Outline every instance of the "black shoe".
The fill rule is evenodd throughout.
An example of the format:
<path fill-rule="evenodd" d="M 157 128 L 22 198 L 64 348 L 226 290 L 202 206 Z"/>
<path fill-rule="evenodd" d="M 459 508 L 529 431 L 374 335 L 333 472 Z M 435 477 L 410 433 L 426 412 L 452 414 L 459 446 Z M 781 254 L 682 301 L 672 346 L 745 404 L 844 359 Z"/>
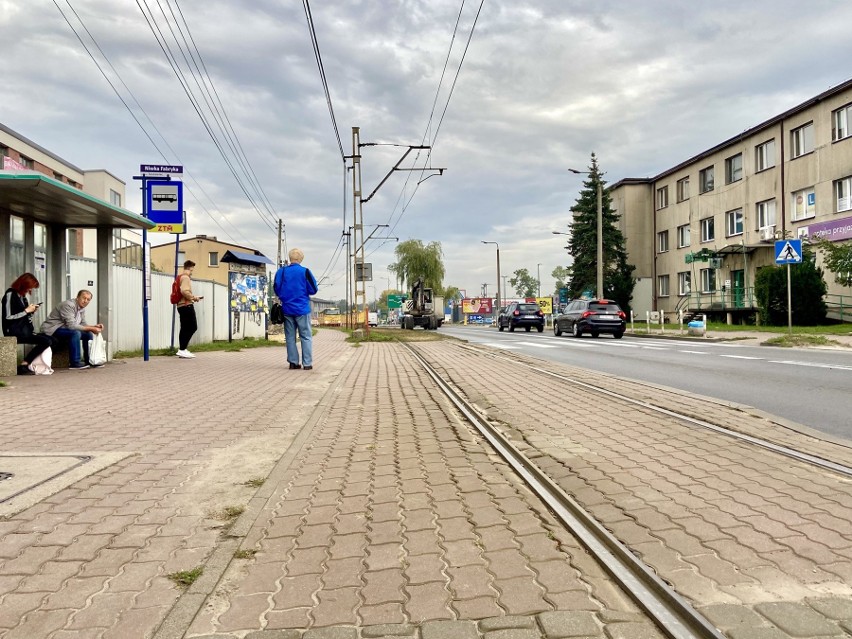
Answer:
<path fill-rule="evenodd" d="M 74 364 L 69 366 L 70 369 L 75 370 L 82 370 L 90 368 L 90 365 L 85 363 L 80 363 L 82 364 Z"/>
<path fill-rule="evenodd" d="M 313 366 L 304 366 L 304 370 L 312 370 Z"/>
<path fill-rule="evenodd" d="M 34 375 L 35 373 L 31 370 L 29 369 L 27 365 L 18 365 L 17 368 L 17 375 Z"/>
<path fill-rule="evenodd" d="M 301 365 L 290 362 L 289 364 L 289 368 L 290 370 L 303 368 L 301 366 Z"/>

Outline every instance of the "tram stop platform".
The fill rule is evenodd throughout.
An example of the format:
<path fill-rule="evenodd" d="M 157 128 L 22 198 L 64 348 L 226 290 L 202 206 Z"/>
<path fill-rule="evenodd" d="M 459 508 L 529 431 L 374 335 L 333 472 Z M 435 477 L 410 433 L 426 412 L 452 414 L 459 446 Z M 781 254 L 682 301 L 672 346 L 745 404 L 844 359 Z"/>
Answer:
<path fill-rule="evenodd" d="M 197 359 L 164 358 L 116 360 L 101 369 L 14 378 L 0 396 L 0 636 L 4 639 L 349 639 L 399 637 L 430 639 L 653 638 L 668 636 L 449 402 L 403 343 L 348 344 L 339 330 L 321 329 L 314 339 L 314 371 L 288 370 L 283 347 L 197 354 Z M 849 477 L 790 459 L 650 409 L 648 403 L 852 466 L 852 446 L 793 428 L 756 410 L 584 371 L 597 389 L 570 384 L 578 370 L 443 339 L 411 344 L 488 421 L 508 436 L 517 448 L 722 635 L 734 639 L 852 636 L 852 483 Z M 519 377 L 518 365 L 534 365 Z"/>

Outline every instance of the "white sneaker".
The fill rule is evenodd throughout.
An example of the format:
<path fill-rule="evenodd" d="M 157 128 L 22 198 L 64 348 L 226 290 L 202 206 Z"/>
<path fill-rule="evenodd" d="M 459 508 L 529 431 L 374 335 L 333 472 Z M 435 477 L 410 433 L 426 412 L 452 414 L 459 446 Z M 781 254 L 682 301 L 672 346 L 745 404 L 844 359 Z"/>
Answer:
<path fill-rule="evenodd" d="M 195 355 L 190 352 L 187 350 L 178 350 L 176 354 L 178 357 L 183 358 L 195 358 Z"/>

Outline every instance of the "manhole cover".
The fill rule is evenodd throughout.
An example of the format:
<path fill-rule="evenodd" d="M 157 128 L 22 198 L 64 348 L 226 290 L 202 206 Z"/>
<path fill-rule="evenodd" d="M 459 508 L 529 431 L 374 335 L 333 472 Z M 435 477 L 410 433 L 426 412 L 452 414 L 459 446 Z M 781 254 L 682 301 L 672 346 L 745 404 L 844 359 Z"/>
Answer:
<path fill-rule="evenodd" d="M 99 472 L 134 453 L 118 452 L 87 454 L 83 453 L 22 453 L 0 453 L 0 517 L 11 515 L 26 509 L 50 495 L 54 494 L 87 476 Z"/>

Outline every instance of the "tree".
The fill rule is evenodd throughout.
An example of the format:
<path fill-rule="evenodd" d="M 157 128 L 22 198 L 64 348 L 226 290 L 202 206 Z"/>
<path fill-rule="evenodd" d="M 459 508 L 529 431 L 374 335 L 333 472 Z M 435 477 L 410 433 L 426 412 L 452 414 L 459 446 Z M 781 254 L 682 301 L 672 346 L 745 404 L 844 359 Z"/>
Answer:
<path fill-rule="evenodd" d="M 580 297 L 585 291 L 596 291 L 597 279 L 597 186 L 600 181 L 602 192 L 602 209 L 604 298 L 615 300 L 628 314 L 635 281 L 632 274 L 636 267 L 628 264 L 624 237 L 617 225 L 619 217 L 611 208 L 611 200 L 600 171 L 595 154 L 593 152 L 587 178 L 583 184 L 583 189 L 571 210 L 573 217 L 568 248 L 574 259 L 569 286 L 569 295 L 573 298 Z"/>
<path fill-rule="evenodd" d="M 568 288 L 570 280 L 572 276 L 572 267 L 566 267 L 558 266 L 552 271 L 551 275 L 556 281 L 554 294 L 558 296 L 559 290 L 563 288 Z"/>
<path fill-rule="evenodd" d="M 530 275 L 527 269 L 520 269 L 513 272 L 513 276 L 507 281 L 515 290 L 516 295 L 523 297 L 535 297 L 538 289 L 538 280 Z"/>
<path fill-rule="evenodd" d="M 433 241 L 424 246 L 421 240 L 411 239 L 398 244 L 395 249 L 396 263 L 388 266 L 389 270 L 397 275 L 402 283 L 404 289 L 410 290 L 413 283 L 418 279 L 422 280 L 425 287 L 432 288 L 436 293 L 443 290 L 442 283 L 445 272 L 441 244 Z"/>
<path fill-rule="evenodd" d="M 834 274 L 836 283 L 846 287 L 852 287 L 852 242 L 836 243 L 823 239 L 816 243 L 817 248 L 823 253 L 824 263 L 826 269 Z"/>
<path fill-rule="evenodd" d="M 803 263 L 791 265 L 791 285 L 792 321 L 796 326 L 811 326 L 820 324 L 825 320 L 827 309 L 823 298 L 827 289 L 821 269 L 817 268 L 813 251 L 803 247 Z M 782 326 L 788 323 L 787 304 L 787 266 L 766 266 L 758 270 L 755 279 L 755 294 L 764 325 Z"/>

